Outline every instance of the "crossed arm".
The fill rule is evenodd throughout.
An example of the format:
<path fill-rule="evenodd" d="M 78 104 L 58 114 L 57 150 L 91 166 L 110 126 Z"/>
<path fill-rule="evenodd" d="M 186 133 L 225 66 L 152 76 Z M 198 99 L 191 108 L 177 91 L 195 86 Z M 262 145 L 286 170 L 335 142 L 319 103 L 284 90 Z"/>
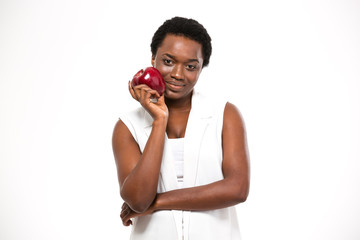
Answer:
<path fill-rule="evenodd" d="M 164 118 L 155 117 L 154 119 L 152 131 L 142 154 L 136 142 L 123 122 L 119 120 L 115 127 L 113 137 L 113 147 L 117 170 L 121 196 L 125 202 L 122 207 L 121 216 L 124 225 L 128 226 L 131 222 L 130 218 L 137 216 L 150 214 L 159 210 L 189 210 L 200 211 L 216 209 L 232 206 L 245 201 L 248 195 L 249 189 L 249 177 L 250 179 L 248 154 L 245 128 L 240 113 L 234 105 L 228 103 L 225 108 L 222 136 L 223 159 L 222 168 L 224 179 L 216 182 L 201 186 L 194 187 L 175 190 L 162 193 L 157 193 L 157 186 L 161 163 L 164 144 L 167 120 L 166 113 Z M 161 104 L 162 99 L 160 98 L 157 104 Z M 157 151 L 151 151 L 151 149 L 157 149 Z"/>

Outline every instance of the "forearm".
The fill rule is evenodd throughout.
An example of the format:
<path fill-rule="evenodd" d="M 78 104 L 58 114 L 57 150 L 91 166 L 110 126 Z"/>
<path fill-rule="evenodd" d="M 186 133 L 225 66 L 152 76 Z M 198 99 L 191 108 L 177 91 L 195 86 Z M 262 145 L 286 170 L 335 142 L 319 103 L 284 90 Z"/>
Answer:
<path fill-rule="evenodd" d="M 146 210 L 151 204 L 156 196 L 158 180 L 161 164 L 165 139 L 166 121 L 154 121 L 152 130 L 142 154 L 139 160 L 134 168 L 125 179 L 121 187 L 121 195 L 125 202 L 136 211 L 139 212 Z"/>
<path fill-rule="evenodd" d="M 210 184 L 201 186 L 176 190 L 158 194 L 152 207 L 154 211 L 161 210 L 178 210 L 201 211 L 218 209 L 228 207 L 246 201 L 249 185 L 247 180 L 235 181 L 231 179 L 225 179 Z"/>

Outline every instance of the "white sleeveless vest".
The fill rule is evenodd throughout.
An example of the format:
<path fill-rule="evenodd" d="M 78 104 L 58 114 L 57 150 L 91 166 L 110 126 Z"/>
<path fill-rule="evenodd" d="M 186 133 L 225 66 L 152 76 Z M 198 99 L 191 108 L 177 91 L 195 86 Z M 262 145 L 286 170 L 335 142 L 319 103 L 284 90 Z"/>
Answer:
<path fill-rule="evenodd" d="M 223 114 L 226 102 L 222 101 L 217 103 L 209 99 L 194 91 L 192 98 L 192 108 L 189 117 L 185 134 L 184 151 L 184 188 L 198 186 L 208 184 L 223 179 L 222 166 L 222 136 Z M 240 235 L 235 206 L 231 207 L 208 211 L 189 211 L 167 210 L 158 211 L 150 215 L 135 218 L 133 222 L 133 229 L 131 235 L 131 239 L 136 240 L 171 240 L 175 239 L 196 240 L 201 239 L 212 240 L 236 240 L 240 239 Z M 151 131 L 153 118 L 141 107 L 120 117 L 131 133 L 138 144 L 141 151 L 143 151 Z M 166 136 L 158 186 L 158 193 L 178 189 L 177 181 L 172 156 L 171 150 L 167 144 L 168 140 Z"/>

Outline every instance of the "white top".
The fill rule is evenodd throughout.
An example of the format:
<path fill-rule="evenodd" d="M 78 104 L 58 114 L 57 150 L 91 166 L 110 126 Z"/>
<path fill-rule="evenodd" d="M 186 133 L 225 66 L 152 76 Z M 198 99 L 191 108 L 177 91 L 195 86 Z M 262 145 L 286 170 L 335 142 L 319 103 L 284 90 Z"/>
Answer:
<path fill-rule="evenodd" d="M 175 170 L 177 178 L 177 180 L 179 188 L 183 188 L 184 165 L 184 138 L 174 138 L 170 139 L 167 139 L 170 141 L 168 141 L 170 148 L 171 150 L 172 148 L 172 153 L 173 157 Z"/>
<path fill-rule="evenodd" d="M 224 111 L 226 102 L 221 99 L 215 99 L 206 97 L 195 91 L 194 91 L 191 104 L 192 106 L 186 128 L 186 136 L 184 140 L 184 179 L 183 187 L 187 188 L 205 185 L 224 179 L 222 168 L 222 132 Z M 190 211 L 168 210 L 156 211 L 152 214 L 135 217 L 133 223 L 131 234 L 131 240 L 183 240 L 205 239 L 208 240 L 237 240 L 241 239 L 240 230 L 237 219 L 237 214 L 235 206 L 207 211 Z M 139 145 L 139 149 L 143 152 L 152 130 L 153 118 L 142 106 L 130 112 L 121 115 L 121 119 L 126 125 L 136 141 Z M 161 166 L 157 191 L 159 193 L 175 190 L 179 188 L 176 176 L 173 157 L 173 151 L 170 147 L 168 138 L 166 138 L 164 144 L 163 156 Z"/>

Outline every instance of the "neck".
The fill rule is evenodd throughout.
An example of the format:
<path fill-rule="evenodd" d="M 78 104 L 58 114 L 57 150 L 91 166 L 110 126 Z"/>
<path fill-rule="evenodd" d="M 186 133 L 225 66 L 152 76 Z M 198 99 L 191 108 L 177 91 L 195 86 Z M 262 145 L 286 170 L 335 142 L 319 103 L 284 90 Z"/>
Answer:
<path fill-rule="evenodd" d="M 177 99 L 171 99 L 165 98 L 165 102 L 167 106 L 169 111 L 190 111 L 191 107 L 192 91 L 191 93 L 184 97 L 185 98 Z"/>

